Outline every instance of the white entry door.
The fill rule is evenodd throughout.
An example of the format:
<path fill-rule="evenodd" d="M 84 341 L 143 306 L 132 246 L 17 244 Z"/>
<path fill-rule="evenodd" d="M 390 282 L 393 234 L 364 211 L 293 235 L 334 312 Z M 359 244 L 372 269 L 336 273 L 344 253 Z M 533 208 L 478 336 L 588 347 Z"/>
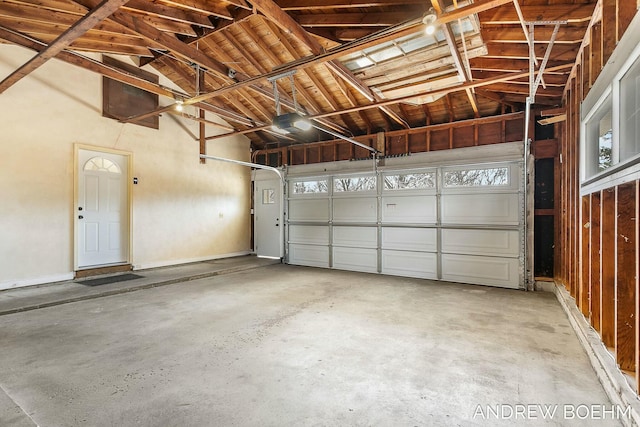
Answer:
<path fill-rule="evenodd" d="M 77 258 L 78 268 L 83 268 L 127 263 L 129 258 L 128 193 L 128 156 L 80 149 L 78 153 L 78 198 L 76 206 L 77 236 Z"/>
<path fill-rule="evenodd" d="M 255 249 L 258 256 L 281 258 L 283 254 L 284 226 L 282 222 L 282 182 L 278 179 L 272 179 L 268 180 L 256 180 L 254 186 L 254 199 Z"/>

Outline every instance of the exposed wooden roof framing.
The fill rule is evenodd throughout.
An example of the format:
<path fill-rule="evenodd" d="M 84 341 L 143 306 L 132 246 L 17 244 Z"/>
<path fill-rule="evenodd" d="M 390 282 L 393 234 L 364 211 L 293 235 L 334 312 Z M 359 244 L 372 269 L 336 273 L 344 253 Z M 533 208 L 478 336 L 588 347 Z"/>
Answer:
<path fill-rule="evenodd" d="M 226 124 L 191 110 L 185 115 L 213 130 L 248 135 L 254 147 L 318 141 L 334 137 L 315 131 L 302 138 L 281 135 L 271 129 L 271 121 L 276 115 L 273 87 L 267 79 L 285 71 L 296 70 L 293 87 L 287 77 L 276 81 L 283 112 L 293 111 L 297 100 L 300 112 L 316 120 L 319 125 L 348 136 L 355 136 L 488 116 L 522 109 L 528 92 L 528 35 L 523 29 L 523 22 L 567 20 L 559 31 L 535 102 L 546 109 L 559 105 L 566 82 L 594 10 L 595 0 L 357 0 L 3 0 L 0 4 L 0 41 L 19 45 L 34 51 L 34 58 L 0 82 L 0 91 L 20 89 L 19 79 L 52 57 L 166 97 L 163 106 L 179 99 L 218 115 Z M 85 52 L 131 56 L 142 66 L 153 67 L 180 87 L 182 91 L 170 91 L 88 57 Z M 432 6 L 437 10 L 439 29 L 431 40 L 423 34 L 422 16 Z M 553 27 L 537 26 L 534 40 L 537 58 L 542 61 Z M 198 71 L 206 77 L 198 91 L 196 85 Z M 168 106 L 148 114 L 170 111 Z"/>

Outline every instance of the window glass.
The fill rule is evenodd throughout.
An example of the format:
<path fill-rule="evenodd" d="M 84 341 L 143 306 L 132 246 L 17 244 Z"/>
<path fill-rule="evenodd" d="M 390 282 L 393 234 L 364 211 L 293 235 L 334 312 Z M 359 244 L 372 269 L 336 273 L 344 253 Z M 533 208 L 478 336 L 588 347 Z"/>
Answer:
<path fill-rule="evenodd" d="M 481 168 L 465 169 L 446 171 L 444 174 L 444 187 L 465 187 L 488 186 L 502 186 L 509 185 L 509 171 L 508 167 L 501 167 L 499 168 Z"/>
<path fill-rule="evenodd" d="M 308 181 L 297 181 L 293 182 L 293 194 L 303 194 L 324 193 L 328 193 L 328 180 L 312 180 Z"/>
<path fill-rule="evenodd" d="M 636 60 L 634 64 L 625 74 L 621 80 L 620 85 L 620 97 L 621 101 L 620 118 L 620 161 L 625 160 L 640 153 L 640 60 Z"/>
<path fill-rule="evenodd" d="M 275 189 L 263 189 L 262 194 L 262 204 L 275 204 Z"/>
<path fill-rule="evenodd" d="M 93 157 L 87 161 L 83 167 L 84 171 L 101 171 L 114 173 L 119 174 L 121 173 L 119 166 L 115 163 L 108 159 L 100 157 Z"/>
<path fill-rule="evenodd" d="M 376 176 L 361 176 L 359 177 L 338 177 L 334 178 L 334 191 L 339 192 L 366 191 L 372 191 L 376 190 Z"/>
<path fill-rule="evenodd" d="M 608 97 L 592 116 L 588 120 L 585 127 L 586 135 L 586 171 L 587 177 L 593 176 L 614 165 L 613 149 L 612 114 L 612 106 L 611 97 Z"/>
<path fill-rule="evenodd" d="M 435 188 L 435 173 L 431 172 L 432 173 L 419 173 L 397 174 L 384 175 L 384 190 L 418 189 Z"/>

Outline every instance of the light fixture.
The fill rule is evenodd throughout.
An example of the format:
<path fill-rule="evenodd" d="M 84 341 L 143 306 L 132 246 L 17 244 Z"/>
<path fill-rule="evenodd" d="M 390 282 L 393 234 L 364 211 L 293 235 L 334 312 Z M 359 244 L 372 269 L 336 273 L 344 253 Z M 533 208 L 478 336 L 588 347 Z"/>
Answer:
<path fill-rule="evenodd" d="M 423 17 L 422 21 L 425 26 L 425 31 L 427 35 L 431 35 L 434 34 L 436 27 L 437 14 L 433 7 L 427 11 Z"/>
<path fill-rule="evenodd" d="M 182 100 L 177 100 L 176 103 L 175 110 L 179 112 L 182 112 L 184 108 Z"/>
<path fill-rule="evenodd" d="M 312 127 L 311 123 L 298 113 L 292 112 L 276 116 L 273 120 L 273 129 L 281 133 L 298 133 L 310 130 Z"/>

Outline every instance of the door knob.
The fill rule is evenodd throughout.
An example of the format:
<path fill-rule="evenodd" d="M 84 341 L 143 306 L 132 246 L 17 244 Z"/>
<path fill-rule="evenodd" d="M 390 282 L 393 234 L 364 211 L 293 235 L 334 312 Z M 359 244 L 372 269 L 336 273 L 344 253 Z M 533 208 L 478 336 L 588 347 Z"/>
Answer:
<path fill-rule="evenodd" d="M 79 219 L 83 219 L 84 217 L 81 215 L 78 216 Z"/>
<path fill-rule="evenodd" d="M 78 207 L 78 210 L 81 211 L 84 209 L 82 207 Z"/>

